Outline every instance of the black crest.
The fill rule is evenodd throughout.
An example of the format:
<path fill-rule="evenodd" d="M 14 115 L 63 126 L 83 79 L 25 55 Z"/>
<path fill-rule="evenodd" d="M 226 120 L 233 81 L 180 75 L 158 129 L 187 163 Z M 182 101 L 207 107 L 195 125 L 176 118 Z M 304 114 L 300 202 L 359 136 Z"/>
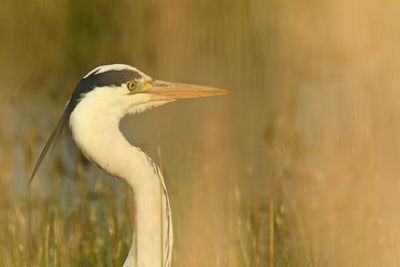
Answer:
<path fill-rule="evenodd" d="M 137 79 L 142 77 L 139 72 L 131 69 L 111 70 L 99 73 L 98 73 L 100 69 L 81 79 L 81 80 L 77 85 L 74 90 L 66 108 L 65 109 L 63 114 L 52 133 L 40 154 L 34 169 L 30 178 L 29 182 L 31 182 L 51 145 L 53 144 L 53 148 L 61 134 L 64 127 L 69 118 L 70 115 L 84 95 L 88 93 L 97 87 L 112 86 L 118 87 L 127 82 L 132 80 Z"/>
<path fill-rule="evenodd" d="M 126 82 L 136 79 L 141 78 L 141 75 L 137 71 L 129 69 L 125 69 L 121 70 L 110 70 L 102 73 L 98 73 L 99 70 L 93 73 L 82 79 L 75 88 L 72 95 L 67 108 L 71 113 L 80 100 L 84 95 L 92 90 L 97 87 L 109 86 L 113 86 L 117 87 Z"/>

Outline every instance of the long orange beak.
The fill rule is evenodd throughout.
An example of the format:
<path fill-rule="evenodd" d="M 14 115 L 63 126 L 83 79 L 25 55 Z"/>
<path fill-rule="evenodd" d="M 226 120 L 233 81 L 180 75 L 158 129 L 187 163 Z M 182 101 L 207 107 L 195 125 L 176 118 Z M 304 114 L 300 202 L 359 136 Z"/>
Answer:
<path fill-rule="evenodd" d="M 196 98 L 223 95 L 231 92 L 228 90 L 211 87 L 199 85 L 181 83 L 169 82 L 156 80 L 149 83 L 149 89 L 145 90 L 146 93 L 150 94 L 152 100 L 156 101 L 163 100 L 170 100 L 190 98 Z"/>

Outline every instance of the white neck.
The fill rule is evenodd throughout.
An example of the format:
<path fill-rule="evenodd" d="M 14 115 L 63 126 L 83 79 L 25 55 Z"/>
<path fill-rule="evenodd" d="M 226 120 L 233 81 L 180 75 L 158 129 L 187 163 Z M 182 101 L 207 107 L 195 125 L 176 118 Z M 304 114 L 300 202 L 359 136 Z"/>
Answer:
<path fill-rule="evenodd" d="M 130 266 L 145 267 L 170 266 L 172 247 L 172 230 L 170 206 L 167 193 L 161 173 L 153 161 L 138 148 L 131 146 L 119 130 L 119 123 L 124 114 L 121 110 L 95 105 L 96 99 L 87 98 L 80 102 L 70 116 L 70 125 L 75 141 L 85 156 L 102 169 L 108 173 L 126 181 L 133 190 L 136 210 L 137 224 L 129 254 L 124 264 L 125 267 Z"/>

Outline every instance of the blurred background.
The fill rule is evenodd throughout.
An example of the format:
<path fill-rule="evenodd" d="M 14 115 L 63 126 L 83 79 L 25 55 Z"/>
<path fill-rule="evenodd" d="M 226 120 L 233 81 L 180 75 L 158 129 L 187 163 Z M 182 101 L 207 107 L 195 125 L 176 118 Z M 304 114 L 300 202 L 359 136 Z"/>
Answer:
<path fill-rule="evenodd" d="M 162 167 L 172 205 L 174 230 L 173 266 L 400 266 L 400 75 L 400 26 L 398 1 L 346 0 L 325 1 L 255 0 L 206 0 L 200 1 L 122 0 L 0 1 L 0 266 L 121 266 L 127 254 L 132 234 L 132 195 L 123 182 L 106 175 L 86 161 L 77 149 L 67 128 L 49 160 L 45 161 L 31 186 L 26 185 L 34 162 L 54 127 L 75 85 L 85 74 L 98 65 L 113 63 L 128 63 L 157 79 L 204 84 L 233 90 L 229 96 L 176 102 L 124 120 L 120 126 L 130 142 L 140 147 Z"/>

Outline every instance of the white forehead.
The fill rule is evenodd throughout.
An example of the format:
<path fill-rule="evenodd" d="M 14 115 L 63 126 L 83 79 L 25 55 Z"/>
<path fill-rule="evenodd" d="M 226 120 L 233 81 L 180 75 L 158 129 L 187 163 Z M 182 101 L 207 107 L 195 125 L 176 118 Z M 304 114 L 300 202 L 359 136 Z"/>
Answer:
<path fill-rule="evenodd" d="M 103 73 L 108 71 L 115 70 L 119 71 L 120 70 L 132 70 L 137 72 L 143 77 L 147 80 L 149 80 L 152 78 L 139 70 L 129 65 L 125 64 L 110 64 L 108 65 L 103 65 L 99 66 L 92 70 L 83 77 L 85 78 L 89 76 L 95 72 L 99 73 Z"/>

